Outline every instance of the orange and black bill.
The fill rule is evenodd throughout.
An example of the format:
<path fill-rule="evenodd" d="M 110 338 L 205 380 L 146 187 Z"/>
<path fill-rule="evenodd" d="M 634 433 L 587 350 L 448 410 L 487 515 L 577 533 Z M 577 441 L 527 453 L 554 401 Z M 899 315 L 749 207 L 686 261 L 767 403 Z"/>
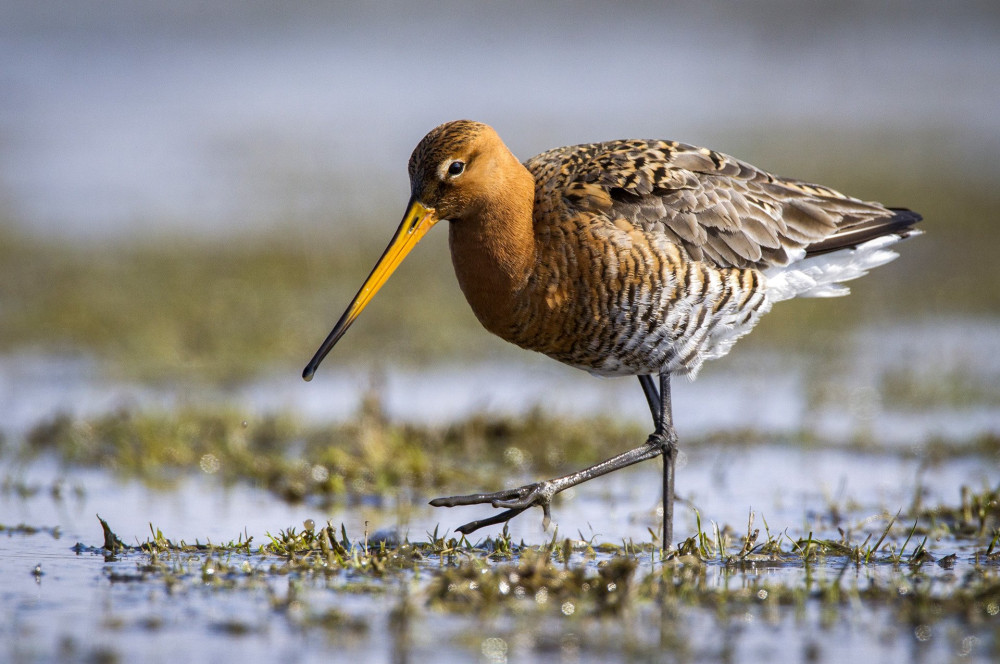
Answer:
<path fill-rule="evenodd" d="M 396 269 L 406 256 L 426 233 L 438 220 L 434 209 L 426 207 L 415 199 L 411 199 L 401 224 L 381 257 L 355 297 L 304 370 L 302 376 L 307 381 L 311 380 L 318 366 Z"/>

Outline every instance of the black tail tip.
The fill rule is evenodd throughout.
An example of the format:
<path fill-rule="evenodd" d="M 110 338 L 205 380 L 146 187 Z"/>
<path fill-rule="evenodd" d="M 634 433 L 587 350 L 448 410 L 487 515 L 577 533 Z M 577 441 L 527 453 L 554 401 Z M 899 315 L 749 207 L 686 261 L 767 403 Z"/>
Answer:
<path fill-rule="evenodd" d="M 892 223 L 897 224 L 904 228 L 910 227 L 923 220 L 922 215 L 916 212 L 906 208 L 888 208 L 895 214 L 892 218 Z"/>

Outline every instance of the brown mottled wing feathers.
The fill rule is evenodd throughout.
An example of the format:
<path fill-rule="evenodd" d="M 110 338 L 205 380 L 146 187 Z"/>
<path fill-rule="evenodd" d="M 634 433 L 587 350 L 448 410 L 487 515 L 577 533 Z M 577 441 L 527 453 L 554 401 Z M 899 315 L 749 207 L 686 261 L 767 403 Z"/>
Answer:
<path fill-rule="evenodd" d="M 808 254 L 835 251 L 890 232 L 903 233 L 919 219 L 917 214 L 851 198 L 825 187 L 773 176 L 751 165 L 720 153 L 670 141 L 627 140 L 556 148 L 526 161 L 541 191 L 561 190 L 566 211 L 600 213 L 614 220 L 623 219 L 648 233 L 658 233 L 683 248 L 692 259 L 708 261 L 719 267 L 760 268 L 788 263 L 790 251 L 805 249 Z"/>

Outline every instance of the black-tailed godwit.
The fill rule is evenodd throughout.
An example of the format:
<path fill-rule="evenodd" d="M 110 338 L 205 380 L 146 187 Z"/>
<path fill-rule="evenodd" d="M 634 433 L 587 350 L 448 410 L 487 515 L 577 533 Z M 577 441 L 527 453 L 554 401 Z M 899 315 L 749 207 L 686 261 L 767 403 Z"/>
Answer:
<path fill-rule="evenodd" d="M 411 195 L 401 224 L 372 272 L 302 374 L 307 379 L 422 236 L 440 220 L 448 220 L 451 254 L 460 287 L 483 327 L 506 340 L 599 376 L 637 375 L 650 408 L 654 429 L 644 444 L 576 473 L 512 489 L 432 500 L 432 506 L 487 504 L 505 511 L 456 529 L 463 533 L 506 521 L 532 506 L 541 506 L 548 523 L 551 497 L 567 488 L 637 462 L 663 455 L 663 548 L 671 548 L 677 438 L 671 413 L 670 376 L 696 374 L 704 361 L 722 356 L 777 302 L 795 297 L 846 295 L 845 283 L 898 256 L 888 246 L 917 232 L 918 213 L 852 198 L 826 187 L 775 176 L 724 154 L 672 141 L 624 140 L 556 148 L 520 163 L 490 126 L 465 120 L 441 124 L 420 141 L 409 160 Z"/>

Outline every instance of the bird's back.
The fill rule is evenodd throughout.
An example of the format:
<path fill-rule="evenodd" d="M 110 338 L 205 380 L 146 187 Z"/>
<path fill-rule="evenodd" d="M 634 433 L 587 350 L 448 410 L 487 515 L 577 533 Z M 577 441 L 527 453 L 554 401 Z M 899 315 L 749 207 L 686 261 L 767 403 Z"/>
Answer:
<path fill-rule="evenodd" d="M 912 227 L 920 218 L 918 214 L 852 198 L 829 188 L 774 176 L 749 164 L 714 151 L 668 141 L 628 140 L 556 148 L 524 162 L 535 179 L 534 222 L 537 252 L 535 270 L 522 296 L 518 328 L 509 335 L 514 342 L 597 374 L 654 374 L 663 371 L 694 374 L 705 360 L 723 355 L 776 301 L 802 295 L 836 295 L 847 291 L 839 284 L 895 257 L 886 246 L 915 232 Z"/>

